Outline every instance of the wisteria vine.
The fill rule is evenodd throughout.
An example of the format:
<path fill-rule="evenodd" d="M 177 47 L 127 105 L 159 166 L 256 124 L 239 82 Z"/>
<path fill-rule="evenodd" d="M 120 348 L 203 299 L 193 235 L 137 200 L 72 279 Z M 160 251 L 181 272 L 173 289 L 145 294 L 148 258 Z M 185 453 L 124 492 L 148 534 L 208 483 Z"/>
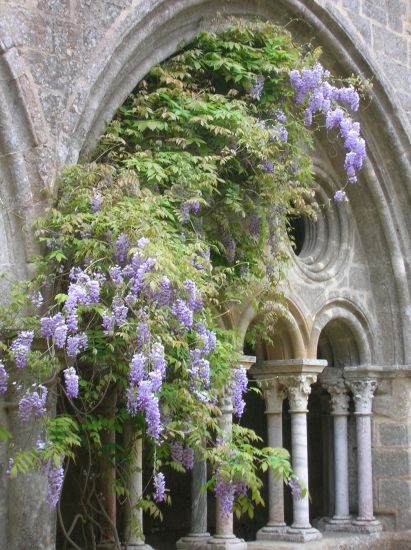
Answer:
<path fill-rule="evenodd" d="M 19 419 L 25 423 L 43 421 L 44 439 L 28 457 L 48 480 L 47 502 L 53 507 L 58 503 L 63 485 L 65 458 L 80 441 L 72 432 L 65 447 L 49 427 L 48 400 L 56 390 L 69 415 L 77 421 L 75 432 L 101 404 L 108 389 L 116 388 L 118 417 L 124 418 L 158 450 L 153 452 L 152 502 L 161 503 L 168 499 L 164 465 L 191 471 L 198 448 L 214 467 L 212 486 L 225 516 L 231 513 L 236 502 L 258 494 L 259 483 L 255 464 L 275 466 L 277 458 L 296 499 L 302 488 L 286 466 L 289 456 L 256 449 L 247 463 L 253 437 L 249 432 L 238 432 L 248 441 L 240 453 L 241 440 L 221 444 L 215 425 L 219 400 L 228 390 L 231 394 L 234 417 L 240 422 L 245 406 L 247 371 L 239 366 L 238 345 L 230 331 L 217 328 L 232 301 L 251 300 L 258 311 L 258 296 L 271 296 L 282 276 L 287 216 L 307 212 L 311 164 L 300 146 L 320 114 L 328 132 L 337 131 L 345 151 L 344 167 L 348 184 L 355 184 L 367 153 L 358 122 L 349 113 L 358 113 L 360 97 L 353 85 L 338 87 L 313 54 L 307 66 L 289 36 L 266 22 L 228 28 L 220 34 L 200 33 L 192 46 L 148 74 L 142 93 L 131 97 L 108 128 L 95 153 L 96 163 L 65 169 L 56 207 L 37 226 L 37 235 L 46 252 L 38 262 L 39 273 L 28 287 L 24 308 L 34 310 L 27 324 L 16 322 L 20 329 L 8 327 L 0 361 L 0 395 L 11 394 L 17 399 Z M 334 193 L 335 202 L 347 201 L 345 186 Z M 246 479 L 239 479 L 237 471 L 248 471 Z M 254 58 L 246 53 L 254 47 Z M 214 55 L 198 55 L 199 50 Z M 236 40 L 239 48 L 229 46 Z"/>

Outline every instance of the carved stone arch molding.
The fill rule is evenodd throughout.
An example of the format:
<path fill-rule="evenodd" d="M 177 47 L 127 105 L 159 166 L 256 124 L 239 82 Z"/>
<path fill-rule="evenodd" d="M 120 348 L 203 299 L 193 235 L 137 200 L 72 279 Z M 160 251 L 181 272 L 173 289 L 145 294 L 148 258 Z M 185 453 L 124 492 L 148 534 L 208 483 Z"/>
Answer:
<path fill-rule="evenodd" d="M 163 60 L 192 38 L 199 29 L 216 26 L 216 15 L 260 16 L 279 21 L 292 21 L 287 27 L 299 41 L 310 41 L 314 37 L 324 50 L 324 62 L 337 74 L 360 74 L 373 81 L 372 101 L 361 114 L 363 130 L 368 146 L 368 158 L 358 186 L 350 186 L 348 192 L 354 217 L 361 222 L 365 206 L 369 211 L 369 217 L 360 229 L 363 245 L 370 262 L 375 262 L 375 258 L 385 259 L 374 267 L 377 280 L 385 276 L 390 279 L 390 326 L 395 326 L 397 363 L 411 362 L 411 341 L 408 328 L 411 324 L 411 301 L 408 281 L 411 277 L 406 259 L 408 253 L 411 229 L 411 223 L 406 206 L 409 202 L 411 176 L 409 138 L 411 131 L 402 110 L 397 104 L 396 94 L 391 92 L 391 85 L 369 57 L 369 52 L 349 35 L 346 28 L 315 0 L 234 0 L 222 3 L 216 0 L 150 0 L 131 3 L 99 43 L 87 67 L 74 86 L 63 119 L 57 148 L 60 165 L 66 162 L 76 162 L 80 153 L 86 154 L 96 141 L 106 123 L 139 81 L 154 64 Z M 379 315 L 388 308 L 387 303 L 381 302 Z M 373 289 L 377 296 L 379 288 L 378 282 Z"/>
<path fill-rule="evenodd" d="M 130 0 L 87 57 L 90 61 L 72 83 L 69 99 L 63 113 L 58 112 L 57 135 L 50 139 L 30 76 L 10 38 L 0 29 L 0 36 L 4 36 L 2 48 L 2 100 L 1 137 L 3 153 L 1 161 L 3 214 L 0 226 L 4 236 L 3 264 L 11 266 L 20 273 L 26 272 L 26 258 L 31 249 L 31 239 L 24 237 L 20 225 L 29 225 L 37 210 L 46 200 L 39 197 L 39 188 L 53 180 L 55 164 L 60 167 L 67 162 L 76 162 L 81 151 L 86 152 L 95 142 L 104 126 L 137 83 L 152 66 L 174 52 L 183 43 L 189 41 L 200 28 L 216 25 L 216 15 L 262 16 L 277 21 L 291 21 L 288 27 L 297 39 L 303 42 L 314 39 L 323 46 L 325 63 L 338 74 L 361 74 L 373 80 L 372 102 L 361 114 L 364 132 L 368 145 L 369 159 L 361 176 L 361 185 L 348 189 L 354 216 L 359 220 L 366 204 L 374 216 L 372 230 L 367 222 L 364 227 L 364 245 L 370 257 L 384 257 L 384 264 L 374 266 L 380 278 L 386 273 L 390 284 L 391 321 L 397 340 L 395 362 L 411 363 L 411 340 L 408 333 L 411 319 L 410 292 L 408 281 L 411 277 L 406 259 L 410 240 L 410 219 L 406 206 L 409 202 L 411 181 L 409 137 L 411 131 L 389 83 L 379 69 L 374 66 L 368 50 L 348 34 L 347 27 L 316 0 L 231 0 L 223 3 L 216 0 Z M 75 45 L 81 55 L 84 44 L 80 40 Z M 387 312 L 387 303 L 379 308 Z"/>
<path fill-rule="evenodd" d="M 49 147 L 49 138 L 41 107 L 28 69 L 9 35 L 0 27 L 0 244 L 0 272 L 8 274 L 8 279 L 23 278 L 29 274 L 27 260 L 33 251 L 33 243 L 30 230 L 32 223 L 44 204 L 44 199 L 41 195 L 42 187 L 49 187 L 54 178 L 53 155 Z"/>
<path fill-rule="evenodd" d="M 341 181 L 330 163 L 324 158 L 320 158 L 316 155 L 313 159 L 313 166 L 314 176 L 313 187 L 314 195 L 313 200 L 318 206 L 315 220 L 307 217 L 299 218 L 300 229 L 299 248 L 298 253 L 291 253 L 293 268 L 299 276 L 303 275 L 310 281 L 320 283 L 326 282 L 338 276 L 345 268 L 352 254 L 353 236 L 353 228 L 351 208 L 349 203 L 334 203 L 333 195 L 341 185 Z"/>
<path fill-rule="evenodd" d="M 317 351 L 319 340 L 321 333 L 331 321 L 339 321 L 346 325 L 354 338 L 358 352 L 360 365 L 372 365 L 375 357 L 375 353 L 369 323 L 365 314 L 353 303 L 346 299 L 336 299 L 327 303 L 319 310 L 315 316 L 310 336 L 308 348 L 308 357 L 313 358 L 317 358 Z"/>
<path fill-rule="evenodd" d="M 279 355 L 278 359 L 284 359 L 305 358 L 308 344 L 309 332 L 307 322 L 307 316 L 296 300 L 286 297 L 285 304 L 276 303 L 273 308 L 273 312 L 278 319 L 275 330 L 275 334 L 270 334 L 274 341 L 274 345 L 277 346 L 276 351 Z M 239 333 L 241 342 L 244 342 L 247 331 L 253 322 L 259 319 L 252 304 L 245 304 L 244 307 L 237 311 L 236 318 L 231 328 L 237 329 Z M 268 347 L 264 355 L 270 354 Z M 265 359 L 272 359 L 275 357 L 265 357 Z"/>

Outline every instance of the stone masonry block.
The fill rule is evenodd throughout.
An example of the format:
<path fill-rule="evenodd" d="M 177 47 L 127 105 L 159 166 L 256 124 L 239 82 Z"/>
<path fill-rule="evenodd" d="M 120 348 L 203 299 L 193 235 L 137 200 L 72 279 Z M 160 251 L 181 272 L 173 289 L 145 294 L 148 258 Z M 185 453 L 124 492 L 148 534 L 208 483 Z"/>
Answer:
<path fill-rule="evenodd" d="M 404 38 L 389 30 L 381 27 L 377 25 L 373 25 L 372 28 L 374 49 L 377 51 L 382 51 L 393 59 L 396 59 L 405 65 L 407 62 L 407 43 Z"/>
<path fill-rule="evenodd" d="M 38 8 L 43 11 L 59 17 L 63 17 L 65 18 L 69 17 L 70 13 L 70 0 L 38 0 Z"/>
<path fill-rule="evenodd" d="M 380 440 L 381 444 L 388 447 L 397 446 L 407 446 L 409 442 L 408 430 L 406 425 L 400 425 L 392 423 L 381 423 L 379 426 L 379 430 Z"/>
<path fill-rule="evenodd" d="M 360 0 L 342 0 L 342 7 L 356 14 L 359 14 L 360 10 Z"/>
<path fill-rule="evenodd" d="M 393 451 L 374 449 L 373 454 L 373 475 L 376 476 L 386 477 L 390 476 L 394 477 L 399 476 L 406 476 L 410 474 L 410 451 L 406 450 L 400 450 L 400 449 Z"/>
<path fill-rule="evenodd" d="M 384 25 L 386 25 L 387 21 L 387 12 L 386 7 L 385 0 L 363 0 L 362 11 L 365 16 L 375 20 Z"/>
<path fill-rule="evenodd" d="M 409 507 L 411 504 L 411 481 L 401 480 L 384 479 L 379 481 L 378 500 L 378 508 L 386 510 L 395 510 Z"/>

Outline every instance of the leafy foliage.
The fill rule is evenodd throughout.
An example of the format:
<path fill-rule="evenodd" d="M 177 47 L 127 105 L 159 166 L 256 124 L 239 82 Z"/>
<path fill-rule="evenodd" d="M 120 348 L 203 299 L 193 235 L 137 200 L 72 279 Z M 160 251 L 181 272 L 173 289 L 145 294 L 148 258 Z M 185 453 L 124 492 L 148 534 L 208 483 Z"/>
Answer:
<path fill-rule="evenodd" d="M 62 460 L 75 461 L 83 472 L 80 502 L 83 521 L 94 525 L 106 520 L 95 499 L 104 468 L 118 468 L 114 489 L 119 498 L 128 498 L 128 479 L 133 458 L 133 438 L 145 438 L 155 473 L 165 464 L 184 471 L 170 451 L 174 442 L 189 448 L 212 464 L 215 471 L 208 485 L 213 488 L 217 474 L 227 483 L 245 482 L 247 491 L 237 497 L 235 512 L 253 514 L 253 504 L 261 504 L 259 470 L 271 469 L 286 480 L 293 477 L 286 450 L 263 448 L 253 431 L 235 424 L 232 440 L 219 445 L 218 403 L 232 383 L 232 369 L 238 364 L 240 343 L 235 332 L 223 327 L 232 302 L 251 301 L 263 320 L 271 319 L 272 311 L 266 306 L 275 299 L 287 257 L 283 244 L 286 237 L 287 217 L 311 212 L 311 165 L 306 153 L 311 145 L 311 135 L 302 121 L 303 108 L 295 105 L 289 70 L 313 65 L 320 52 L 303 55 L 287 33 L 269 23 L 234 21 L 218 33 L 202 32 L 185 49 L 152 70 L 131 94 L 106 130 L 88 162 L 66 168 L 61 176 L 57 201 L 36 225 L 36 236 L 44 248 L 44 255 L 37 259 L 37 274 L 33 281 L 21 284 L 9 306 L 1 311 L 0 327 L 7 337 L 2 344 L 2 354 L 11 371 L 18 354 L 28 368 L 13 370 L 14 389 L 23 393 L 30 383 L 39 389 L 26 394 L 26 414 L 31 411 L 41 417 L 45 387 L 56 382 L 59 396 L 58 416 L 44 421 L 44 444 L 35 450 L 23 449 L 16 455 L 11 471 L 12 476 L 49 463 L 61 468 Z M 36 333 L 32 350 L 23 343 L 33 336 L 28 332 L 19 345 L 11 344 L 18 328 Z M 150 496 L 143 495 L 137 506 L 157 516 L 161 512 Z M 142 382 L 150 384 L 150 400 L 142 404 Z M 34 307 L 31 300 L 40 293 L 45 302 Z M 156 410 L 161 411 L 161 424 L 152 427 Z M 63 382 L 72 366 L 70 388 Z M 146 372 L 137 374 L 137 366 L 145 361 Z M 172 294 L 164 302 L 165 286 Z M 74 372 L 80 373 L 78 389 Z"/>

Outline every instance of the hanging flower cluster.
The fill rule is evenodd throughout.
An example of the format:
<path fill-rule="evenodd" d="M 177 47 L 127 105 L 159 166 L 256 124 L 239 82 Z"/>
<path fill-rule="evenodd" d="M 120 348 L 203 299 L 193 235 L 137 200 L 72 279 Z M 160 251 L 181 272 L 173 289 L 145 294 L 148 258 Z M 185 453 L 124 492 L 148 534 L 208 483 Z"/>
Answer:
<path fill-rule="evenodd" d="M 232 394 L 233 412 L 236 417 L 241 418 L 245 407 L 245 402 L 243 396 L 247 389 L 248 382 L 247 375 L 247 369 L 241 366 L 233 369 Z"/>
<path fill-rule="evenodd" d="M 344 166 L 349 183 L 357 183 L 357 173 L 362 167 L 366 154 L 365 142 L 360 133 L 360 122 L 354 122 L 351 117 L 347 115 L 346 108 L 357 113 L 359 106 L 359 95 L 353 86 L 338 88 L 329 82 L 330 72 L 324 69 L 318 62 L 313 69 L 290 70 L 290 80 L 295 93 L 295 100 L 297 104 L 306 104 L 305 119 L 307 126 L 312 125 L 313 115 L 320 112 L 324 115 L 327 129 L 338 129 L 346 151 Z M 345 200 L 345 195 L 338 191 L 333 198 L 338 202 Z"/>
<path fill-rule="evenodd" d="M 192 470 L 194 463 L 194 452 L 192 448 L 187 445 L 184 445 L 180 442 L 174 442 L 171 446 L 171 458 L 176 462 L 188 470 Z"/>
<path fill-rule="evenodd" d="M 248 489 L 246 484 L 243 482 L 235 482 L 230 479 L 225 479 L 217 469 L 214 489 L 214 493 L 219 499 L 220 504 L 219 509 L 220 513 L 225 517 L 229 517 L 232 513 L 234 501 L 237 496 L 246 494 Z"/>

